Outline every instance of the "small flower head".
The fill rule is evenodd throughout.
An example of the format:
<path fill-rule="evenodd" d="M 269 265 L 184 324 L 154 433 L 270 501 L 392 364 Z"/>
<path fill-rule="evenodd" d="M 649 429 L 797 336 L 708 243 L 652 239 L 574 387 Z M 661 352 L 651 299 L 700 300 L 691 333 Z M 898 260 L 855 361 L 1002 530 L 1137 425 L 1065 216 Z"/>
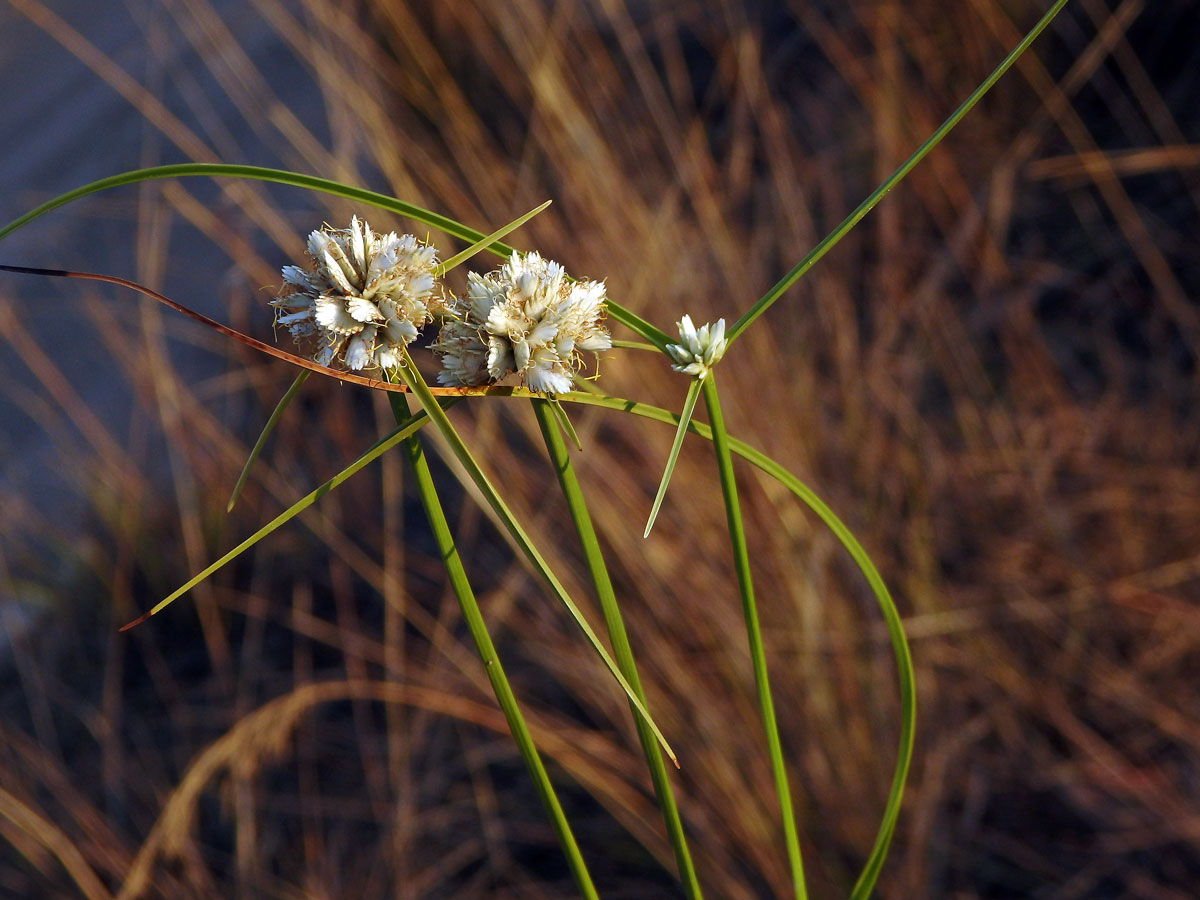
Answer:
<path fill-rule="evenodd" d="M 580 351 L 598 351 L 611 348 L 611 339 L 604 325 L 606 293 L 604 283 L 592 281 L 569 282 L 561 265 L 532 252 L 525 254 L 514 253 L 502 267 L 486 276 L 470 273 L 466 298 L 454 300 L 433 350 L 441 357 L 443 367 L 438 380 L 445 385 L 483 385 L 515 371 L 531 390 L 551 395 L 571 391 L 574 375 L 582 366 Z"/>
<path fill-rule="evenodd" d="M 709 371 L 724 355 L 728 343 L 724 336 L 725 332 L 725 323 L 723 317 L 715 323 L 709 323 L 697 329 L 686 313 L 677 324 L 679 330 L 681 343 L 665 345 L 666 350 L 674 362 L 672 368 L 678 372 L 691 375 L 701 380 L 706 377 Z"/>
<path fill-rule="evenodd" d="M 277 309 L 277 324 L 286 326 L 298 341 L 316 337 L 313 360 L 325 366 L 340 364 L 351 370 L 391 369 L 399 365 L 403 347 L 417 337 L 420 328 L 431 320 L 433 312 L 441 312 L 441 303 L 434 295 L 435 249 L 411 235 L 377 234 L 355 216 L 347 229 L 324 228 L 311 232 L 306 245 L 313 269 L 288 266 L 282 269 L 285 284 L 280 296 L 271 302 Z"/>

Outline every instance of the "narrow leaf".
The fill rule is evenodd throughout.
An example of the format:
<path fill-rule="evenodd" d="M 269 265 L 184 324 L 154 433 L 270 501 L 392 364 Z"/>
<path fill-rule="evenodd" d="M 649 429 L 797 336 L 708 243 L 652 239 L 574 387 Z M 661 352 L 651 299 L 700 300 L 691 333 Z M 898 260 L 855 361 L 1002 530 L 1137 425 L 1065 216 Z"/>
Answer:
<path fill-rule="evenodd" d="M 177 589 L 141 616 L 122 626 L 119 630 L 126 631 L 154 615 L 294 517 L 387 451 L 415 433 L 426 423 L 425 413 L 418 413 L 405 425 L 396 429 L 362 455 L 349 466 L 298 501 L 282 513 Z M 448 406 L 457 401 L 453 399 L 446 402 Z"/>
<path fill-rule="evenodd" d="M 283 412 L 311 374 L 309 370 L 301 370 L 291 385 L 279 401 L 263 428 L 246 461 L 237 480 L 227 505 L 227 512 L 231 512 L 244 486 L 253 465 L 261 453 L 267 439 L 274 429 Z"/>
<path fill-rule="evenodd" d="M 745 313 L 738 320 L 729 331 L 727 337 L 731 344 L 755 320 L 767 310 L 776 300 L 834 246 L 944 138 L 1003 75 L 1059 13 L 1068 0 L 1058 0 L 999 65 L 968 97 L 923 144 L 886 179 L 841 223 Z"/>
<path fill-rule="evenodd" d="M 561 405 L 556 398 L 547 401 L 556 419 L 565 436 L 572 442 L 578 451 L 582 451 L 582 444 L 565 409 Z"/>
<path fill-rule="evenodd" d="M 679 423 L 664 471 L 644 532 L 643 537 L 647 538 L 653 526 L 664 498 L 683 443 L 701 388 L 702 380 L 692 378 L 679 419 Z"/>
<path fill-rule="evenodd" d="M 678 768 L 678 761 L 665 737 L 641 701 L 636 695 L 574 602 L 502 498 L 480 468 L 433 395 L 406 351 L 399 373 L 406 385 L 419 401 L 432 422 L 440 431 L 458 460 L 530 562 L 540 573 L 556 597 L 566 608 L 638 712 L 652 729 L 661 746 Z"/>
<path fill-rule="evenodd" d="M 497 243 L 504 237 L 543 211 L 551 204 L 552 200 L 547 200 L 520 217 L 481 239 L 443 263 L 435 267 L 433 274 L 437 277 L 441 277 L 447 272 L 462 264 L 478 253 Z"/>

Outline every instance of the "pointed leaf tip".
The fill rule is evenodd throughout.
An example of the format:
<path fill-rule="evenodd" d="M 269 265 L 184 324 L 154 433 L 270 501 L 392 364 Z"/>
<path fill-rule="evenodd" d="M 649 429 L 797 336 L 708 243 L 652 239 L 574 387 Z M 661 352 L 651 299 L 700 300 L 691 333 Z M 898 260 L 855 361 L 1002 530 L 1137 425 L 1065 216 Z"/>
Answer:
<path fill-rule="evenodd" d="M 151 609 L 126 624 L 119 627 L 118 632 L 124 632 L 129 630 L 145 621 L 153 615 L 154 611 L 155 610 Z"/>
<path fill-rule="evenodd" d="M 656 496 L 642 538 L 647 538 L 655 522 L 664 499 L 666 491 L 675 467 L 699 394 L 701 383 L 701 379 L 692 379 L 680 416 L 679 424 Z"/>

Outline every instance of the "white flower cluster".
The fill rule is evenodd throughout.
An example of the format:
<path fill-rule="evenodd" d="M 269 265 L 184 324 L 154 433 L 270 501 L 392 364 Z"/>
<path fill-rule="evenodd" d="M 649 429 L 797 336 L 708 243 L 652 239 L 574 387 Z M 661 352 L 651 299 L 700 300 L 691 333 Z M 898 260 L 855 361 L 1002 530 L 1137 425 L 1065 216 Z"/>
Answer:
<path fill-rule="evenodd" d="M 286 327 L 299 343 L 314 347 L 312 358 L 318 364 L 357 371 L 392 370 L 402 363 L 403 350 L 435 316 L 444 319 L 437 342 L 430 346 L 442 361 L 441 385 L 482 386 L 515 372 L 532 391 L 552 395 L 572 390 L 574 376 L 582 366 L 581 351 L 598 351 L 611 348 L 611 339 L 604 325 L 606 296 L 603 282 L 572 282 L 559 264 L 534 253 L 515 254 L 499 269 L 486 275 L 468 274 L 467 297 L 444 300 L 435 291 L 435 249 L 411 235 L 377 234 L 355 216 L 346 230 L 325 227 L 310 234 L 306 248 L 313 268 L 283 267 L 284 287 L 271 303 L 276 309 L 276 323 Z"/>
<path fill-rule="evenodd" d="M 551 395 L 572 390 L 574 374 L 581 368 L 580 351 L 599 351 L 611 348 L 611 338 L 604 326 L 606 292 L 603 282 L 589 281 L 570 282 L 561 265 L 532 253 L 514 253 L 500 269 L 484 276 L 469 274 L 467 298 L 452 300 L 437 342 L 431 347 L 441 358 L 443 367 L 438 380 L 444 385 L 481 385 L 515 372 L 531 390 Z"/>
<path fill-rule="evenodd" d="M 327 366 L 340 363 L 350 370 L 392 369 L 400 363 L 403 347 L 417 337 L 421 327 L 442 311 L 441 301 L 433 297 L 435 249 L 411 235 L 375 234 L 366 223 L 352 217 L 349 229 L 324 228 L 311 232 L 306 246 L 314 269 L 286 266 L 282 272 L 288 292 L 271 302 L 277 309 L 277 324 L 285 326 L 300 341 L 316 336 L 315 362 Z"/>
<path fill-rule="evenodd" d="M 680 335 L 681 344 L 667 344 L 665 348 L 674 363 L 672 367 L 675 371 L 691 375 L 701 380 L 706 377 L 709 371 L 724 355 L 728 343 L 724 336 L 725 332 L 725 322 L 723 318 L 718 319 L 716 323 L 708 323 L 697 330 L 689 316 L 685 314 L 677 324 Z"/>

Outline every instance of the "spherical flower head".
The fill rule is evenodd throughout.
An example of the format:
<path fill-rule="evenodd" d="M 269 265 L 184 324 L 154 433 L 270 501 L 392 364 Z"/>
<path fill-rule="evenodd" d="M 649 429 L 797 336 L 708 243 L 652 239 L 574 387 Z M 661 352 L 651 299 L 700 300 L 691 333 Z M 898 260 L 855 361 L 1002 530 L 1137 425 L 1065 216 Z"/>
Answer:
<path fill-rule="evenodd" d="M 549 395 L 571 391 L 575 374 L 582 366 L 581 351 L 597 352 L 611 347 L 611 338 L 604 326 L 606 293 L 602 281 L 569 281 L 561 265 L 532 252 L 524 254 L 514 253 L 504 265 L 488 275 L 468 274 L 467 297 L 453 300 L 437 342 L 431 347 L 443 360 L 439 380 L 443 385 L 483 385 L 515 372 L 531 390 Z"/>
<path fill-rule="evenodd" d="M 324 227 L 309 234 L 307 249 L 313 268 L 283 267 L 284 287 L 272 304 L 277 309 L 276 324 L 286 326 L 300 343 L 315 344 L 314 361 L 327 366 L 341 365 L 351 370 L 391 370 L 400 364 L 403 349 L 443 306 L 434 294 L 436 250 L 411 235 L 375 234 L 366 223 L 353 217 L 348 229 Z"/>
<path fill-rule="evenodd" d="M 697 330 L 689 316 L 685 314 L 677 324 L 681 342 L 677 344 L 667 344 L 665 349 L 675 363 L 671 366 L 675 371 L 691 375 L 701 380 L 706 377 L 709 371 L 724 355 L 728 343 L 724 336 L 725 332 L 725 323 L 723 317 L 715 323 L 707 323 Z"/>

